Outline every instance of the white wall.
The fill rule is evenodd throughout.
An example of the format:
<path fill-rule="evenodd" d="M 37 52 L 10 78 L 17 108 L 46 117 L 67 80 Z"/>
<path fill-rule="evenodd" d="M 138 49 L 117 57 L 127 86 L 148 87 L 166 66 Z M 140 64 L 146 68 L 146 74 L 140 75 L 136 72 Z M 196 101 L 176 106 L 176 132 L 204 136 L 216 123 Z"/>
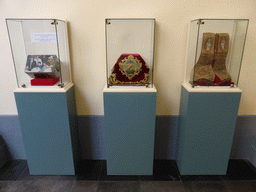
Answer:
<path fill-rule="evenodd" d="M 98 0 L 54 0 L 28 0 L 24 1 L 16 0 L 0 0 L 0 63 L 1 67 L 0 76 L 0 115 L 6 115 L 17 114 L 13 92 L 17 86 L 15 74 L 5 21 L 5 18 L 65 18 L 69 23 L 69 36 L 73 81 L 76 87 L 77 110 L 79 115 L 103 115 L 103 99 L 102 91 L 106 81 L 105 31 L 104 18 L 156 18 L 156 24 L 154 82 L 158 91 L 157 104 L 157 115 L 178 115 L 179 111 L 180 94 L 181 84 L 183 80 L 185 66 L 188 26 L 191 19 L 204 18 L 215 18 L 250 19 L 249 26 L 241 72 L 239 86 L 243 91 L 239 112 L 240 115 L 256 115 L 256 87 L 254 82 L 256 82 L 256 49 L 256 0 L 215 0 L 211 1 L 197 0 L 132 0 L 128 1 L 124 0 L 110 0 L 106 1 Z"/>

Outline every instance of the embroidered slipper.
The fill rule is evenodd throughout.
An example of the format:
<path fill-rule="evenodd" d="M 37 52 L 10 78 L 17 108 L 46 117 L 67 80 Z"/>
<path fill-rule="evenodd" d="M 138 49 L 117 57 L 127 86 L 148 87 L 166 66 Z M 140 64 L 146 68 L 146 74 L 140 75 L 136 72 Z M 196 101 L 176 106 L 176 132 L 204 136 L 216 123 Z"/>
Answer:
<path fill-rule="evenodd" d="M 214 85 L 219 86 L 229 86 L 232 84 L 231 79 L 231 77 L 227 71 L 226 66 L 226 58 L 228 53 L 229 47 L 229 34 L 227 33 L 220 33 L 216 34 L 216 42 L 214 60 L 213 65 L 213 69 L 215 76 Z"/>
<path fill-rule="evenodd" d="M 212 68 L 212 65 L 214 53 L 215 35 L 214 33 L 203 33 L 203 39 L 201 53 L 199 58 L 194 68 L 194 74 L 193 83 L 194 85 L 207 86 L 213 86 L 214 84 L 215 75 Z"/>

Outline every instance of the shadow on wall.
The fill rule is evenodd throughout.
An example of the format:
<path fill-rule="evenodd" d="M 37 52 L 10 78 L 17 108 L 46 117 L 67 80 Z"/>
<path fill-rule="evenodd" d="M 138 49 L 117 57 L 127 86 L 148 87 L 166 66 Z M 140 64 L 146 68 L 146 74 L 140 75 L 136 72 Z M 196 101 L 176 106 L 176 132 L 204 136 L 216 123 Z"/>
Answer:
<path fill-rule="evenodd" d="M 5 142 L 1 135 L 0 136 L 0 170 L 10 159 L 11 161 L 11 154 L 10 154 Z"/>
<path fill-rule="evenodd" d="M 256 165 L 256 116 L 238 116 L 236 126 L 231 153 L 230 158 L 233 159 L 241 158 L 249 160 L 255 167 Z"/>
<path fill-rule="evenodd" d="M 93 159 L 95 160 L 106 159 L 105 148 L 104 118 L 104 116 L 78 116 L 78 127 L 79 137 L 81 148 L 81 159 Z"/>
<path fill-rule="evenodd" d="M 99 159 L 106 160 L 105 145 L 105 139 L 104 120 L 104 116 L 78 116 L 79 137 L 81 146 L 81 159 Z M 155 145 L 154 154 L 154 159 L 175 159 L 176 140 L 177 132 L 178 120 L 178 116 L 157 116 L 156 119 Z"/>
<path fill-rule="evenodd" d="M 6 143 L 8 149 L 13 159 L 27 159 L 26 156 L 23 144 L 23 142 L 21 130 L 19 120 L 17 115 L 13 116 L 9 116 L 3 115 L 5 116 L 0 116 L 0 134 L 3 138 Z"/>
<path fill-rule="evenodd" d="M 155 159 L 168 159 L 175 160 L 176 158 L 176 148 L 177 132 L 179 116 L 156 116 L 156 120 L 155 139 L 154 158 Z"/>

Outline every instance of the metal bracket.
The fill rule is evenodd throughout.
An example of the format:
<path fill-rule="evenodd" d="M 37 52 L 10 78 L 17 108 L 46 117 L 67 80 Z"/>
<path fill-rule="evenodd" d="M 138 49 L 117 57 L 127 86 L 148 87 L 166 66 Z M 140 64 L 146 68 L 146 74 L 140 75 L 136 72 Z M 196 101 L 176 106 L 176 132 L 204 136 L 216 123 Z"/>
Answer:
<path fill-rule="evenodd" d="M 54 25 L 56 24 L 57 26 L 58 22 L 56 20 L 55 18 L 51 24 Z"/>
<path fill-rule="evenodd" d="M 63 88 L 64 87 L 64 83 L 62 83 L 58 84 L 59 87 Z"/>
<path fill-rule="evenodd" d="M 111 23 L 111 21 L 110 23 L 108 19 L 106 19 L 106 25 L 110 25 Z"/>
<path fill-rule="evenodd" d="M 203 22 L 200 18 L 197 23 L 198 24 L 204 24 L 204 20 Z"/>

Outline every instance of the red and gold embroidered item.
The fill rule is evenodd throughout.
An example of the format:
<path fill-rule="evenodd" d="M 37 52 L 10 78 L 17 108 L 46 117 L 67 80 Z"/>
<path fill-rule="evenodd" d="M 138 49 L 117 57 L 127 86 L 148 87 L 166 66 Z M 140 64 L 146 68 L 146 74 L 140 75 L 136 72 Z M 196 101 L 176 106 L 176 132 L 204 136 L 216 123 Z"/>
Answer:
<path fill-rule="evenodd" d="M 148 86 L 149 84 L 149 68 L 143 59 L 139 54 L 122 54 L 118 59 L 116 63 L 113 67 L 112 72 L 109 78 L 109 85 L 133 85 L 137 86 L 142 85 Z"/>
<path fill-rule="evenodd" d="M 194 85 L 207 86 L 213 86 L 215 77 L 212 67 L 213 60 L 214 54 L 215 34 L 213 33 L 204 33 L 203 36 L 203 40 L 201 52 L 200 56 L 194 68 Z"/>
<path fill-rule="evenodd" d="M 227 33 L 216 33 L 218 34 L 210 33 L 204 33 L 203 36 L 203 40 L 201 52 L 200 56 L 194 68 L 194 76 L 193 83 L 194 85 L 207 86 L 229 86 L 234 83 L 231 82 L 231 77 L 227 71 L 225 63 L 229 48 L 229 34 Z"/>
<path fill-rule="evenodd" d="M 229 47 L 229 34 L 225 33 L 218 33 L 220 34 L 216 34 L 216 40 L 217 44 L 215 48 L 215 53 L 213 65 L 213 70 L 215 74 L 215 77 L 214 84 L 218 86 L 230 86 L 231 82 L 231 77 L 227 71 L 225 61 L 226 63 L 226 58 L 228 53 Z"/>

